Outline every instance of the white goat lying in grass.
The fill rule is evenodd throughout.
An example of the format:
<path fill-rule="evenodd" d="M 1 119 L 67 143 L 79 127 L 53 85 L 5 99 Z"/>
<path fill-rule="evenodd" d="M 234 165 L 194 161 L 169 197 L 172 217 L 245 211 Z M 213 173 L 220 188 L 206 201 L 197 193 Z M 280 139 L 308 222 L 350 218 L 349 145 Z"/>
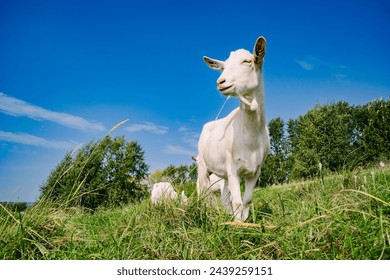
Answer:
<path fill-rule="evenodd" d="M 270 147 L 268 130 L 266 124 L 264 108 L 264 91 L 262 73 L 262 68 L 266 45 L 264 37 L 259 37 L 256 42 L 253 54 L 243 49 L 232 52 L 226 62 L 204 57 L 205 62 L 213 69 L 223 71 L 217 81 L 218 89 L 223 95 L 236 97 L 240 99 L 240 106 L 234 110 L 225 118 L 210 122 L 204 125 L 198 144 L 198 168 L 197 191 L 206 190 L 210 185 L 209 173 L 214 173 L 218 176 L 227 180 L 227 187 L 223 187 L 221 198 L 223 203 L 227 209 L 234 213 L 236 220 L 246 220 L 249 213 L 249 206 L 252 200 L 253 190 Z M 245 179 L 245 190 L 243 198 L 241 198 L 240 185 L 241 178 Z"/>
<path fill-rule="evenodd" d="M 173 200 L 177 198 L 178 196 L 177 192 L 174 190 L 172 185 L 168 182 L 162 182 L 154 184 L 151 193 L 151 198 L 152 204 L 158 204 L 163 202 L 164 201 Z M 187 197 L 184 193 L 184 191 L 182 191 L 181 196 L 181 200 L 183 204 L 187 201 Z"/>

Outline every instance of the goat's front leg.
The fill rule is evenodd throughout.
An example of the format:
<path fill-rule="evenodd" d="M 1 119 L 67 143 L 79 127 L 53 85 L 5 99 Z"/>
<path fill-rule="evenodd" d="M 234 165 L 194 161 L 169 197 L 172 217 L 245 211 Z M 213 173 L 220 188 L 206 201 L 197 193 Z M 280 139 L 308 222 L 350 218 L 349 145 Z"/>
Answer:
<path fill-rule="evenodd" d="M 201 158 L 199 158 L 198 163 L 197 170 L 198 168 L 197 188 L 198 197 L 201 197 L 205 196 L 207 191 L 206 191 L 210 185 L 210 183 L 208 171 L 205 163 L 203 159 Z"/>
<path fill-rule="evenodd" d="M 242 220 L 244 221 L 248 218 L 250 205 L 252 201 L 253 195 L 253 191 L 257 181 L 258 176 L 254 176 L 256 177 L 249 179 L 245 179 L 245 190 L 243 200 L 243 205 Z"/>
<path fill-rule="evenodd" d="M 226 210 L 227 210 L 231 213 L 233 213 L 232 209 L 231 200 L 231 195 L 228 186 L 228 181 L 226 180 L 224 180 L 224 185 L 221 194 L 221 200 Z"/>
<path fill-rule="evenodd" d="M 240 177 L 236 175 L 232 175 L 228 176 L 228 188 L 231 194 L 232 206 L 232 210 L 236 220 L 240 221 L 241 219 L 241 214 L 243 207 L 241 206 L 243 206 L 240 189 Z"/>

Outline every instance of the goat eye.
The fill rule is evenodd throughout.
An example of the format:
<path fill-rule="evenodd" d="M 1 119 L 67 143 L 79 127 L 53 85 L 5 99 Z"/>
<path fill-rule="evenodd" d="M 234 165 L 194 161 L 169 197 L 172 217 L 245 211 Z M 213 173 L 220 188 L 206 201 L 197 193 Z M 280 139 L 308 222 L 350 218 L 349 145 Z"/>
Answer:
<path fill-rule="evenodd" d="M 250 60 L 246 60 L 242 61 L 242 64 L 250 64 L 253 62 Z"/>

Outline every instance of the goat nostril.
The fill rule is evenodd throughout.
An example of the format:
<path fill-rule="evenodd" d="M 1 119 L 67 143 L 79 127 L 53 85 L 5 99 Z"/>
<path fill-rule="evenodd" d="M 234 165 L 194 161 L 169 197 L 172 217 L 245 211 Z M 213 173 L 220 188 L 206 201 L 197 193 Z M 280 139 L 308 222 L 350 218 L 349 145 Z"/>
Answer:
<path fill-rule="evenodd" d="M 218 79 L 217 82 L 218 85 L 220 85 L 224 83 L 225 83 L 226 80 L 224 79 Z"/>

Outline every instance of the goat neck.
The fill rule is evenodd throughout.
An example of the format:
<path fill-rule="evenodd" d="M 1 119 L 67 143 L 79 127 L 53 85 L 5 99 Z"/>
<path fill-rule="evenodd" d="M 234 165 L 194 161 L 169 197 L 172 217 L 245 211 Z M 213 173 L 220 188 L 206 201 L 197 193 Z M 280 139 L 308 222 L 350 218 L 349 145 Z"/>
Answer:
<path fill-rule="evenodd" d="M 254 117 L 262 129 L 266 124 L 265 116 L 264 99 L 264 88 L 263 81 L 261 73 L 259 75 L 259 85 L 255 88 L 248 94 L 245 96 L 239 96 L 240 101 L 240 105 L 239 107 L 241 111 L 245 112 L 249 116 Z"/>

